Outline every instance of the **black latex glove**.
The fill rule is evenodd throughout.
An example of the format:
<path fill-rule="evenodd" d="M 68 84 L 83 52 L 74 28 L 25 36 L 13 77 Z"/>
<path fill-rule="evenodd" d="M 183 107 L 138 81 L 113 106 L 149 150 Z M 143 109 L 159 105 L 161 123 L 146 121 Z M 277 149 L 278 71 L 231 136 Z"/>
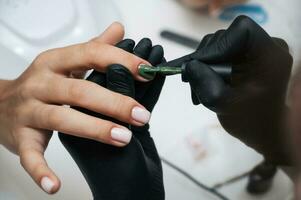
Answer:
<path fill-rule="evenodd" d="M 249 18 L 244 16 L 239 16 L 227 30 L 221 30 L 209 35 L 205 36 L 196 52 L 192 56 L 194 60 L 190 61 L 186 66 L 185 75 L 191 86 L 193 103 L 196 105 L 201 103 L 216 113 L 222 125 L 228 132 L 264 155 L 266 159 L 277 164 L 287 164 L 289 161 L 289 146 L 285 143 L 288 136 L 288 131 L 285 127 L 285 121 L 284 117 L 286 92 L 292 64 L 292 58 L 289 52 L 287 44 L 283 40 L 270 37 L 262 28 Z M 231 84 L 226 84 L 222 78 L 210 68 L 210 64 L 218 64 L 228 63 L 227 64 L 231 63 L 233 70 Z"/>
<path fill-rule="evenodd" d="M 131 141 L 127 146 L 122 148 L 116 147 L 90 140 L 76 137 L 61 133 L 59 135 L 60 139 L 79 167 L 85 178 L 93 194 L 94 200 L 164 200 L 164 194 L 163 179 L 161 162 L 154 143 L 148 131 L 148 124 L 143 127 L 128 127 L 132 130 L 133 134 Z M 164 81 L 164 77 L 157 76 L 153 81 L 145 83 L 135 82 L 130 72 L 123 66 L 116 64 L 109 66 L 106 74 L 94 71 L 87 79 L 111 90 L 136 99 L 150 111 L 152 111 L 159 97 Z M 153 65 L 159 64 L 164 61 L 163 54 L 163 49 L 160 45 L 152 47 L 152 42 L 148 39 L 144 39 L 139 42 L 136 47 L 134 41 L 128 39 L 117 44 L 118 47 L 135 54 L 147 60 Z M 105 118 L 107 117 L 81 108 L 77 108 L 78 110 L 100 118 Z"/>

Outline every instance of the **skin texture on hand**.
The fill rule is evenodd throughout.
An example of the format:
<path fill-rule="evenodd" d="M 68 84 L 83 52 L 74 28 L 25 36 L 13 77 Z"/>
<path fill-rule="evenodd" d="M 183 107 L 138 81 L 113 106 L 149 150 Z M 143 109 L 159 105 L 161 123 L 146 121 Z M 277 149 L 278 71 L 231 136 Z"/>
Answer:
<path fill-rule="evenodd" d="M 1 94 L 0 99 L 0 143 L 13 152 L 20 156 L 20 163 L 38 185 L 42 187 L 47 193 L 54 193 L 60 188 L 60 181 L 47 164 L 44 155 L 53 130 L 62 131 L 67 134 L 78 136 L 117 146 L 125 146 L 126 142 L 112 139 L 111 135 L 115 133 L 112 128 L 124 128 L 130 140 L 131 131 L 127 128 L 114 122 L 93 117 L 63 105 L 79 106 L 106 115 L 135 126 L 143 126 L 149 120 L 140 121 L 133 114 L 133 110 L 138 110 L 146 115 L 150 113 L 143 106 L 132 98 L 113 92 L 94 83 L 85 80 L 73 79 L 83 75 L 85 71 L 93 68 L 99 71 L 106 71 L 107 66 L 114 63 L 119 63 L 128 68 L 137 80 L 143 80 L 137 74 L 137 68 L 139 64 L 148 62 L 132 54 L 113 46 L 122 39 L 124 34 L 123 26 L 118 23 L 113 23 L 104 33 L 88 42 L 61 48 L 49 50 L 40 54 L 20 77 L 11 81 L 0 81 Z"/>
<path fill-rule="evenodd" d="M 164 192 L 162 170 L 161 162 L 154 143 L 148 131 L 149 126 L 147 123 L 144 127 L 128 126 L 133 131 L 133 136 L 130 142 L 126 147 L 120 148 L 111 146 L 97 142 L 60 133 L 59 137 L 66 148 L 70 153 L 82 172 L 93 194 L 94 200 L 139 200 L 143 199 L 148 200 L 164 200 Z M 106 74 L 101 73 L 94 71 L 88 78 L 88 80 L 94 82 L 115 92 L 134 98 L 150 111 L 152 111 L 159 97 L 164 81 L 164 77 L 157 76 L 153 81 L 146 83 L 135 81 L 129 71 L 121 65 L 114 64 L 110 66 Z M 118 47 L 123 49 L 149 61 L 153 65 L 157 65 L 164 61 L 163 54 L 163 50 L 161 46 L 152 46 L 150 39 L 143 39 L 135 46 L 134 40 L 125 40 L 117 44 Z M 104 119 L 108 117 L 80 108 L 75 108 L 82 112 Z M 122 122 L 115 121 L 117 124 Z"/>
<path fill-rule="evenodd" d="M 285 100 L 288 82 L 290 75 L 292 63 L 292 58 L 289 52 L 287 44 L 283 40 L 270 37 L 262 28 L 249 18 L 244 16 L 239 16 L 227 30 L 220 30 L 215 33 L 205 36 L 194 56 L 194 60 L 188 63 L 186 67 L 186 75 L 191 86 L 193 103 L 197 105 L 201 103 L 213 111 L 217 113 L 218 118 L 225 130 L 265 156 L 267 160 L 276 164 L 288 164 L 290 161 L 290 147 L 286 142 L 288 138 L 288 130 L 286 127 L 286 111 Z M 221 77 L 210 68 L 210 64 L 232 63 L 233 70 L 231 84 L 226 84 Z"/>

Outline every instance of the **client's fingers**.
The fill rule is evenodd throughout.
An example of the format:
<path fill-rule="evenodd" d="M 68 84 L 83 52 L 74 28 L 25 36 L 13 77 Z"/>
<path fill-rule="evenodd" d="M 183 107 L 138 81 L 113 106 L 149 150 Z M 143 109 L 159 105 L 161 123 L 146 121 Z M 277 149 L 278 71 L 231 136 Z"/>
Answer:
<path fill-rule="evenodd" d="M 86 71 L 92 69 L 94 69 L 101 72 L 105 72 L 108 66 L 112 64 L 120 64 L 128 68 L 137 80 L 146 81 L 145 79 L 139 76 L 138 70 L 138 66 L 143 63 L 144 64 L 150 64 L 147 61 L 121 49 L 117 47 L 104 43 L 90 41 L 90 42 L 74 45 L 66 47 L 49 50 L 42 53 L 37 57 L 33 63 L 34 66 L 46 66 L 45 69 L 49 69 L 56 73 L 63 74 L 69 76 L 74 71 Z"/>
<path fill-rule="evenodd" d="M 23 167 L 28 173 L 36 183 L 38 185 L 46 192 L 50 194 L 56 193 L 60 187 L 60 181 L 53 171 L 49 167 L 44 157 L 44 153 L 45 147 L 37 140 L 29 140 L 25 141 L 22 141 L 22 145 L 20 145 L 19 153 L 20 157 L 20 162 Z M 22 134 L 30 135 L 31 134 L 41 134 L 36 130 L 28 128 L 22 128 Z"/>
<path fill-rule="evenodd" d="M 95 140 L 100 142 L 117 146 L 125 146 L 130 140 L 132 134 L 131 131 L 124 127 L 110 121 L 105 120 L 85 114 L 72 108 L 62 106 L 46 105 L 42 105 L 41 108 L 37 108 L 41 112 L 32 112 L 31 119 L 29 119 L 33 121 L 32 125 L 41 129 L 54 130 L 67 134 L 79 137 Z M 120 137 L 115 136 L 119 135 Z"/>
<path fill-rule="evenodd" d="M 124 29 L 123 25 L 118 22 L 114 22 L 99 36 L 92 39 L 92 41 L 114 45 L 118 42 L 123 39 L 124 35 Z M 76 78 L 80 78 L 80 79 L 84 78 L 86 71 L 84 70 L 79 70 L 77 71 L 72 71 L 71 77 Z"/>
<path fill-rule="evenodd" d="M 132 98 L 113 92 L 107 89 L 89 81 L 76 79 L 70 79 L 66 78 L 64 79 L 59 79 L 52 81 L 52 84 L 50 84 L 48 89 L 39 93 L 39 98 L 43 101 L 49 103 L 53 103 L 63 105 L 68 105 L 75 106 L 87 109 L 118 120 L 127 123 L 134 125 L 139 125 L 143 124 L 148 123 L 148 118 L 149 112 L 144 109 L 142 105 Z M 54 96 L 50 94 L 57 94 Z"/>
<path fill-rule="evenodd" d="M 99 36 L 91 40 L 93 41 L 105 43 L 109 44 L 114 45 L 118 42 L 122 40 L 124 36 L 124 27 L 121 23 L 117 22 L 114 22 Z"/>

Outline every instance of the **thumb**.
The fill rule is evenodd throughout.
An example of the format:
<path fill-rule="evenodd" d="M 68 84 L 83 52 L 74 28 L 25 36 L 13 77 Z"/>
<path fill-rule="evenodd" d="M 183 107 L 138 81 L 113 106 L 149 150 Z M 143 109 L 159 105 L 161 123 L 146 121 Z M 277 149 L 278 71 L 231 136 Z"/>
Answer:
<path fill-rule="evenodd" d="M 60 186 L 60 181 L 56 175 L 54 173 L 48 166 L 43 154 L 44 154 L 45 147 L 42 146 L 39 142 L 32 140 L 28 141 L 22 141 L 23 144 L 21 146 L 19 150 L 20 160 L 21 164 L 23 167 L 36 183 L 40 187 L 46 192 L 49 194 L 53 194 L 57 192 L 59 190 Z M 23 129 L 24 135 L 26 131 L 32 134 L 32 131 L 36 131 L 34 130 L 28 129 L 24 130 Z"/>
<path fill-rule="evenodd" d="M 92 41 L 98 42 L 105 43 L 109 44 L 114 45 L 121 41 L 123 39 L 124 35 L 124 27 L 121 23 L 117 22 L 114 22 L 100 35 L 92 39 Z"/>
<path fill-rule="evenodd" d="M 205 106 L 214 111 L 217 111 L 220 103 L 228 87 L 225 83 L 223 79 L 213 70 L 208 65 L 197 60 L 194 60 L 186 64 L 185 71 L 185 79 L 189 82 L 191 89 L 193 100 L 194 105 L 201 103 Z"/>

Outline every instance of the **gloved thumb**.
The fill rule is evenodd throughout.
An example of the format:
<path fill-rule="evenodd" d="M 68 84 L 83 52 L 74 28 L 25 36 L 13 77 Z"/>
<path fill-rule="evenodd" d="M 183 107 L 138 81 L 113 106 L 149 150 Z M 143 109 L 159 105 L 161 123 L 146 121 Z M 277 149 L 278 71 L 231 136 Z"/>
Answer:
<path fill-rule="evenodd" d="M 182 79 L 186 79 L 190 85 L 194 104 L 197 105 L 201 103 L 205 106 L 214 111 L 217 111 L 221 103 L 226 91 L 228 87 L 225 83 L 223 79 L 208 65 L 197 60 L 192 60 L 191 62 L 187 63 L 184 72 Z"/>

